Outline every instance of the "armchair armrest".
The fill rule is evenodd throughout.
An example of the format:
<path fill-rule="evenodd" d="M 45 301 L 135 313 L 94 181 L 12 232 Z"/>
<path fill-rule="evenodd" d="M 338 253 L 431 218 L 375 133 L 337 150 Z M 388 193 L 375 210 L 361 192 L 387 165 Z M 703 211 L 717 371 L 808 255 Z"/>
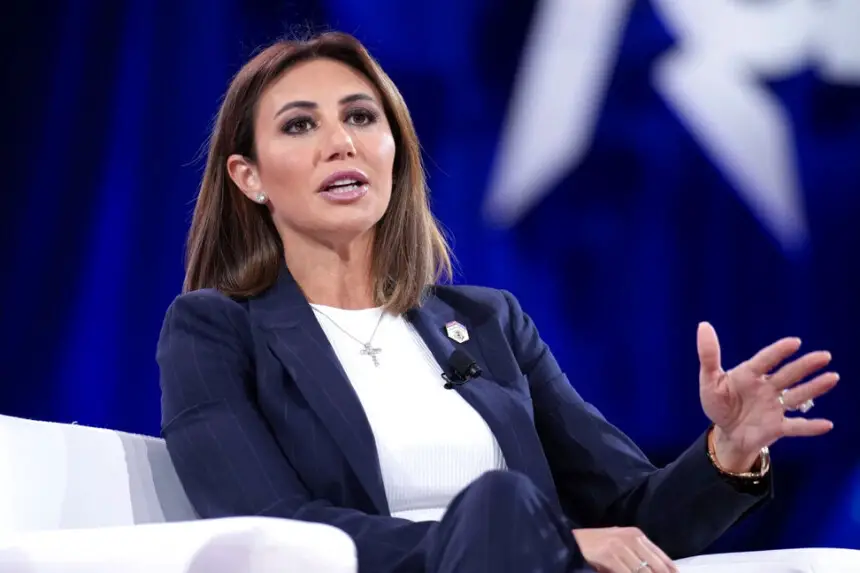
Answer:
<path fill-rule="evenodd" d="M 313 571 L 317 573 L 357 573 L 356 549 L 350 537 L 344 532 L 331 526 L 281 519 L 258 517 L 237 517 L 207 520 L 128 526 L 15 533 L 0 537 L 0 570 L 11 573 L 174 573 L 264 573 L 288 571 Z"/>
<path fill-rule="evenodd" d="M 681 573 L 839 573 L 860 572 L 860 551 L 856 550 L 835 548 L 803 548 L 801 549 L 792 549 L 705 555 L 680 560 L 676 563 Z"/>

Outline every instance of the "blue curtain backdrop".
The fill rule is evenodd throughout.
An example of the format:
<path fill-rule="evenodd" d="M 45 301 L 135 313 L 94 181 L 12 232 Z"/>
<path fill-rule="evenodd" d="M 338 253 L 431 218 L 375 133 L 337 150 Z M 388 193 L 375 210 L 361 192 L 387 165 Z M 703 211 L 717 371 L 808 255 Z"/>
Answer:
<path fill-rule="evenodd" d="M 159 392 L 154 350 L 164 311 L 181 287 L 184 239 L 202 166 L 199 153 L 229 78 L 255 48 L 287 32 L 330 27 L 358 34 L 394 79 L 409 104 L 426 152 L 435 211 L 453 235 L 462 281 L 510 289 L 531 314 L 577 388 L 661 464 L 672 459 L 706 427 L 697 394 L 696 323 L 710 319 L 720 334 L 726 363 L 735 364 L 780 335 L 800 335 L 808 348 L 831 348 L 843 382 L 832 396 L 822 399 L 814 412 L 835 420 L 835 431 L 823 439 L 782 441 L 774 448 L 777 500 L 718 543 L 714 551 L 826 545 L 860 548 L 860 370 L 857 347 L 860 319 L 860 86 L 827 84 L 811 69 L 768 84 L 790 117 L 810 233 L 803 252 L 786 254 L 654 89 L 650 68 L 676 41 L 650 2 L 638 1 L 631 9 L 588 153 L 561 183 L 510 229 L 489 225 L 480 213 L 536 0 L 438 0 L 416 3 L 393 0 L 182 0 L 60 0 L 5 8 L 4 59 L 5 181 L 0 212 L 0 253 L 5 264 L 0 290 L 0 413 L 156 434 L 159 420 Z"/>

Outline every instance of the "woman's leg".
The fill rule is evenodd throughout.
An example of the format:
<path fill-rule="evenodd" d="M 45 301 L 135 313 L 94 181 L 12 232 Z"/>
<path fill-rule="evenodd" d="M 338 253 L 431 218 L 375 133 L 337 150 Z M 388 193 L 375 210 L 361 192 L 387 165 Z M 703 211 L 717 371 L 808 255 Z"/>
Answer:
<path fill-rule="evenodd" d="M 525 475 L 509 471 L 491 471 L 475 480 L 453 500 L 430 541 L 427 568 L 428 573 L 564 573 L 592 571 L 586 565 L 571 533 L 545 497 Z"/>

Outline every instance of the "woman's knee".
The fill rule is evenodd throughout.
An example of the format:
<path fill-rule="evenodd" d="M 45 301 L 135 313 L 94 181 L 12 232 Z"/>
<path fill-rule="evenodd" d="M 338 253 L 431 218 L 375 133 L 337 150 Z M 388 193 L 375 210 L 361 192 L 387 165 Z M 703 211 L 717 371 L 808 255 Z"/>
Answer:
<path fill-rule="evenodd" d="M 454 499 L 432 539 L 432 546 L 428 553 L 428 571 L 448 571 L 455 570 L 488 571 L 510 570 L 523 571 L 569 571 L 579 554 L 572 534 L 544 495 L 528 476 L 515 471 L 490 471 L 477 478 Z M 492 555 L 488 555 L 487 547 L 494 548 Z"/>
<path fill-rule="evenodd" d="M 493 470 L 485 473 L 473 481 L 468 488 L 469 498 L 491 501 L 495 503 L 507 503 L 530 500 L 535 497 L 536 489 L 531 479 L 519 472 L 506 470 Z"/>

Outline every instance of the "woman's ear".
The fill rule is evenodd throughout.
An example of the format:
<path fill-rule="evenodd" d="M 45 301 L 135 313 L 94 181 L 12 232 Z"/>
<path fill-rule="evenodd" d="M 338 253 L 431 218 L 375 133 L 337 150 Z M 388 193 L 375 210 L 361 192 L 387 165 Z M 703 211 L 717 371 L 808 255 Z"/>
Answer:
<path fill-rule="evenodd" d="M 258 198 L 262 192 L 261 184 L 256 166 L 247 158 L 242 155 L 236 154 L 228 156 L 227 163 L 227 171 L 229 176 L 234 183 L 246 197 L 253 201 L 258 201 Z"/>

